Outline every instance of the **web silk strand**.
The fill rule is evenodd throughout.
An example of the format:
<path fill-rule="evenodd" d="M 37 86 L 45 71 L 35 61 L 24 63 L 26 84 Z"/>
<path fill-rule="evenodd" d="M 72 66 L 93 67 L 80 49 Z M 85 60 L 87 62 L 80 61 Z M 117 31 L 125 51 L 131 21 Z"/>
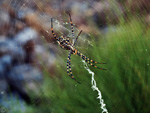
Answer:
<path fill-rule="evenodd" d="M 84 67 L 89 73 L 90 74 L 92 75 L 91 79 L 91 83 L 92 87 L 91 87 L 93 90 L 94 92 L 96 90 L 98 93 L 98 97 L 96 98 L 100 100 L 101 110 L 102 108 L 102 113 L 108 113 L 108 110 L 106 108 L 106 103 L 105 105 L 103 98 L 102 100 L 102 96 L 101 92 L 96 85 L 96 80 L 95 82 L 94 75 L 95 73 L 91 71 L 88 67 L 86 62 L 83 60 L 81 61 L 84 63 Z"/>

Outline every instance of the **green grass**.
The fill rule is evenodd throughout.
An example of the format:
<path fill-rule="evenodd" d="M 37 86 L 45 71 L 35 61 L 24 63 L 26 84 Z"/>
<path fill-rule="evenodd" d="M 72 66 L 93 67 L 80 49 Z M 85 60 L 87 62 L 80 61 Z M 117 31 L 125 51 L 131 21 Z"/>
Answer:
<path fill-rule="evenodd" d="M 150 100 L 149 102 L 150 94 L 150 69 L 149 71 L 150 65 L 150 37 L 150 30 L 145 31 L 143 22 L 134 18 L 130 22 L 126 23 L 121 23 L 112 30 L 108 31 L 107 35 L 101 35 L 97 41 L 92 41 L 92 46 L 88 46 L 88 49 L 80 49 L 88 45 L 82 45 L 79 50 L 92 59 L 98 61 L 105 62 L 108 64 L 99 66 L 107 68 L 107 71 L 98 70 L 93 67 L 90 67 L 91 70 L 95 72 L 95 80 L 96 78 L 98 88 L 101 90 L 103 98 L 107 108 L 110 113 L 148 113 L 150 110 Z M 32 106 L 33 112 L 40 113 L 100 113 L 101 111 L 100 107 L 99 100 L 96 99 L 97 95 L 97 91 L 92 91 L 91 86 L 91 76 L 84 68 L 83 64 L 81 60 L 78 56 L 72 56 L 72 71 L 75 76 L 82 84 L 78 84 L 68 77 L 66 71 L 67 50 L 62 52 L 64 53 L 60 53 L 63 59 L 62 64 L 58 61 L 57 64 L 60 67 L 57 67 L 57 76 L 52 78 L 49 77 L 50 73 L 44 70 L 45 76 L 44 74 L 45 79 L 44 83 L 42 87 L 43 93 L 40 97 L 43 99 L 42 104 L 37 107 Z M 95 37 L 90 37 L 93 39 Z"/>
<path fill-rule="evenodd" d="M 150 103 L 149 99 L 150 91 L 150 79 L 149 75 L 150 75 L 149 67 L 150 59 L 149 55 L 150 45 L 149 47 L 150 42 L 149 40 L 150 34 L 143 29 L 144 27 L 143 23 L 138 20 L 134 19 L 127 23 L 122 23 L 115 28 L 114 30 L 108 31 L 107 35 L 100 37 L 97 41 L 93 41 L 93 46 L 89 46 L 88 49 L 80 50 L 82 52 L 95 60 L 103 62 L 107 62 L 107 65 L 101 65 L 99 66 L 107 68 L 107 71 L 103 71 L 90 67 L 95 73 L 95 77 L 98 86 L 102 93 L 103 98 L 105 103 L 106 103 L 106 107 L 110 113 L 147 113 L 150 109 Z M 72 64 L 74 65 L 72 68 L 73 73 L 75 76 L 82 84 L 80 85 L 75 82 L 67 76 L 66 69 L 66 57 L 62 58 L 64 63 L 65 64 L 60 64 L 58 60 L 57 65 L 61 65 L 57 69 L 58 76 L 52 79 L 48 77 L 45 78 L 45 82 L 43 86 L 43 90 L 44 94 L 43 97 L 49 100 L 38 107 L 36 112 L 40 112 L 65 113 L 100 113 L 101 111 L 99 102 L 96 98 L 98 92 L 92 91 L 90 82 L 91 80 L 91 75 L 85 70 L 80 58 L 72 55 Z M 67 56 L 67 52 L 64 51 L 66 55 L 61 56 Z"/>

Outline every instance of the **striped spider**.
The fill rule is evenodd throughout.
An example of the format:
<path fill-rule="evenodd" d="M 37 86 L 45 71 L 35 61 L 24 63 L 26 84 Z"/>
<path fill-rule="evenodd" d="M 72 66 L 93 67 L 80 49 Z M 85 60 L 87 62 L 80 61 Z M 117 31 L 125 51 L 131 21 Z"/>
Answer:
<path fill-rule="evenodd" d="M 102 70 L 107 70 L 103 68 L 101 68 L 96 66 L 95 64 L 105 64 L 107 63 L 102 63 L 94 61 L 95 60 L 90 59 L 78 51 L 75 47 L 76 42 L 82 31 L 82 29 L 74 40 L 74 36 L 74 31 L 73 24 L 70 13 L 68 13 L 68 14 L 70 18 L 70 23 L 72 32 L 73 42 L 72 44 L 71 41 L 69 37 L 62 36 L 58 37 L 56 35 L 54 32 L 53 27 L 53 18 L 51 18 L 51 31 L 53 35 L 53 36 L 56 40 L 60 47 L 64 49 L 69 50 L 69 52 L 67 60 L 67 72 L 70 77 L 77 82 L 79 83 L 81 82 L 77 81 L 72 73 L 71 68 L 71 54 L 77 55 L 81 57 L 83 60 L 89 64 L 94 67 Z"/>

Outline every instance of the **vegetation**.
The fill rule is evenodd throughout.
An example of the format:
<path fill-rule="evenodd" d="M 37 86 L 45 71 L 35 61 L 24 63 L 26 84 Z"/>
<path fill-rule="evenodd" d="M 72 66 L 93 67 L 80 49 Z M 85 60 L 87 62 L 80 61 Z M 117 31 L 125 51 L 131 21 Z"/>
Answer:
<path fill-rule="evenodd" d="M 122 22 L 112 30 L 108 30 L 107 34 L 98 38 L 97 41 L 92 41 L 92 46 L 88 47 L 88 51 L 86 51 L 86 55 L 98 61 L 107 62 L 107 65 L 99 65 L 108 69 L 107 71 L 103 71 L 90 67 L 95 73 L 95 77 L 98 86 L 102 93 L 103 98 L 107 108 L 110 113 L 148 113 L 150 110 L 150 103 L 149 99 L 150 91 L 150 73 L 149 68 L 150 64 L 149 49 L 150 51 L 149 40 L 150 34 L 149 29 L 144 29 L 143 21 L 132 18 L 128 23 Z M 81 85 L 75 82 L 67 76 L 66 69 L 66 61 L 67 51 L 65 57 L 63 58 L 64 60 L 62 64 L 58 61 L 58 76 L 56 77 L 50 78 L 50 73 L 47 73 L 46 69 L 44 70 L 45 76 L 45 80 L 42 89 L 43 92 L 40 98 L 46 101 L 44 101 L 37 107 L 32 106 L 33 112 L 42 113 L 49 113 L 47 112 L 56 113 L 100 113 L 101 111 L 99 103 L 99 100 L 96 99 L 98 93 L 91 90 L 91 75 L 85 70 L 82 62 L 80 58 L 72 55 L 72 70 L 77 79 L 81 81 Z M 95 38 L 94 36 L 90 38 Z"/>

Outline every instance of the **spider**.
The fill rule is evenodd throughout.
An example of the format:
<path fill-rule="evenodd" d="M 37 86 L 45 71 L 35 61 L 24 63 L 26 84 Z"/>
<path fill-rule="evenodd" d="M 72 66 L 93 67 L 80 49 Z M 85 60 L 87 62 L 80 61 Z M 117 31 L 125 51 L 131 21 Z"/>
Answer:
<path fill-rule="evenodd" d="M 79 83 L 81 82 L 77 81 L 72 73 L 71 66 L 71 54 L 77 55 L 81 57 L 83 60 L 89 64 L 94 67 L 102 70 L 107 70 L 103 68 L 101 68 L 96 66 L 95 64 L 105 64 L 107 63 L 102 63 L 94 61 L 95 60 L 90 59 L 78 51 L 75 47 L 76 42 L 82 31 L 82 30 L 78 33 L 77 37 L 74 39 L 74 31 L 72 19 L 70 13 L 68 13 L 69 17 L 70 17 L 69 21 L 71 26 L 72 36 L 74 40 L 73 41 L 73 43 L 71 43 L 71 41 L 69 37 L 63 36 L 57 37 L 53 29 L 53 18 L 51 18 L 51 31 L 53 35 L 53 36 L 56 40 L 60 47 L 64 49 L 69 50 L 69 52 L 67 60 L 67 72 L 70 77 L 78 83 Z"/>

